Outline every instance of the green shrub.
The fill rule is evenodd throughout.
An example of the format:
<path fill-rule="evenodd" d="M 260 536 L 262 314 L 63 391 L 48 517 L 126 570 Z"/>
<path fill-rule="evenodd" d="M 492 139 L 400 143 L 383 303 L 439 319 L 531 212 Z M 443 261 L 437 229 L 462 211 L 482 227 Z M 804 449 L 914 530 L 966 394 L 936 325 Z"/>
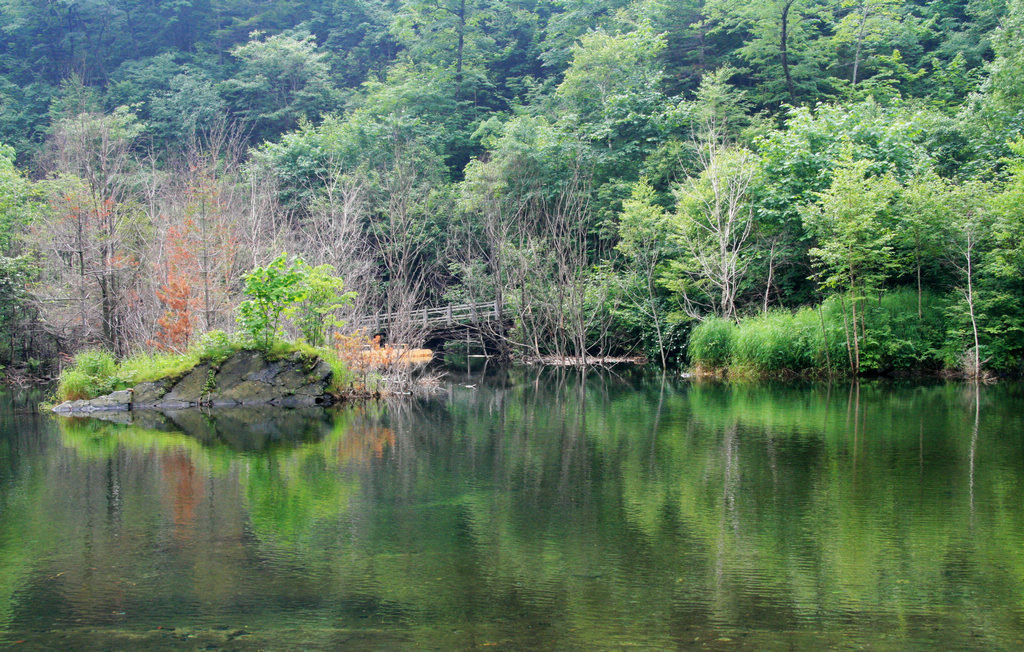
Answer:
<path fill-rule="evenodd" d="M 95 396 L 93 384 L 93 378 L 87 374 L 75 368 L 67 368 L 60 374 L 57 391 L 58 399 L 62 401 L 87 399 Z"/>
<path fill-rule="evenodd" d="M 816 308 L 804 307 L 794 313 L 778 310 L 746 317 L 737 325 L 721 319 L 709 319 L 695 328 L 690 339 L 689 351 L 692 364 L 714 368 L 730 367 L 730 374 L 766 376 L 793 373 L 849 373 L 852 341 L 852 311 L 848 301 L 833 295 Z M 918 296 L 913 289 L 899 289 L 888 292 L 877 299 L 858 302 L 858 322 L 862 317 L 865 325 L 858 329 L 861 373 L 885 373 L 939 369 L 948 353 L 943 348 L 946 299 L 927 292 L 922 297 L 921 317 L 918 316 Z M 844 322 L 844 307 L 848 313 Z"/>
<path fill-rule="evenodd" d="M 221 330 L 211 330 L 204 334 L 200 339 L 195 348 L 199 359 L 205 361 L 210 361 L 214 363 L 221 362 L 241 348 L 237 340 L 229 334 Z"/>
<path fill-rule="evenodd" d="M 733 322 L 715 317 L 706 320 L 694 328 L 691 333 L 688 348 L 691 364 L 698 366 L 713 368 L 725 368 L 732 362 L 733 348 L 737 327 Z"/>
<path fill-rule="evenodd" d="M 794 314 L 787 311 L 773 311 L 745 319 L 738 326 L 733 347 L 733 359 L 736 366 L 757 374 L 773 374 L 804 371 L 814 366 L 815 360 L 813 353 L 821 348 L 820 328 L 801 315 L 799 321 Z"/>
<path fill-rule="evenodd" d="M 945 301 L 939 296 L 929 292 L 923 293 L 921 317 L 918 317 L 917 292 L 911 289 L 889 291 L 878 301 L 865 302 L 864 308 L 866 331 L 861 348 L 861 368 L 863 372 L 883 372 L 937 369 L 942 366 L 942 350 L 945 337 Z"/>
<path fill-rule="evenodd" d="M 72 366 L 63 370 L 59 378 L 56 393 L 59 401 L 87 399 L 108 393 L 115 388 L 117 367 L 113 357 L 109 353 L 98 350 L 86 350 L 76 355 Z"/>
<path fill-rule="evenodd" d="M 106 351 L 98 350 L 86 350 L 77 354 L 74 358 L 74 368 L 89 376 L 96 378 L 112 378 L 116 370 L 116 363 L 112 355 Z"/>
<path fill-rule="evenodd" d="M 306 279 L 308 275 L 308 266 L 300 260 L 289 262 L 287 254 L 281 254 L 264 268 L 257 266 L 244 277 L 244 292 L 249 298 L 237 306 L 236 321 L 251 343 L 263 351 L 270 351 L 274 342 L 282 335 L 281 318 L 292 310 L 304 299 L 308 290 Z"/>

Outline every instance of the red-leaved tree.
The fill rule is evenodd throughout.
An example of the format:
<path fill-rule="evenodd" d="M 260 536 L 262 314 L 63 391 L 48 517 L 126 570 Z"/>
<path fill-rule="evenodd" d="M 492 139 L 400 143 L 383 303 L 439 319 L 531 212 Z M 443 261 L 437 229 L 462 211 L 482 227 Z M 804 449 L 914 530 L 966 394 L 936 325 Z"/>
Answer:
<path fill-rule="evenodd" d="M 183 224 L 170 227 L 166 235 L 167 266 L 165 282 L 156 291 L 157 298 L 164 307 L 164 313 L 157 321 L 159 328 L 151 344 L 159 349 L 180 352 L 187 349 L 195 329 L 195 312 L 200 298 L 193 292 L 193 285 L 198 273 L 198 262 L 194 250 L 194 235 L 195 225 L 191 219 L 186 218 Z"/>

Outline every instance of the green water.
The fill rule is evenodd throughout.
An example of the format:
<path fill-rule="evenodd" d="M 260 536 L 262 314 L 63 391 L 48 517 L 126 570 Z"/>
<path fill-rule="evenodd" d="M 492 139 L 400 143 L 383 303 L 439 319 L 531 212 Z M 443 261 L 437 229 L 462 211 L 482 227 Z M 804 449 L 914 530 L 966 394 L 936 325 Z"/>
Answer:
<path fill-rule="evenodd" d="M 961 384 L 899 385 L 728 386 L 616 374 L 515 370 L 489 377 L 453 378 L 433 397 L 321 413 L 193 415 L 174 423 L 152 419 L 143 427 L 0 411 L 0 647 L 16 649 L 620 649 L 1022 649 L 1024 638 L 1024 390 L 1012 383 L 974 389 Z"/>

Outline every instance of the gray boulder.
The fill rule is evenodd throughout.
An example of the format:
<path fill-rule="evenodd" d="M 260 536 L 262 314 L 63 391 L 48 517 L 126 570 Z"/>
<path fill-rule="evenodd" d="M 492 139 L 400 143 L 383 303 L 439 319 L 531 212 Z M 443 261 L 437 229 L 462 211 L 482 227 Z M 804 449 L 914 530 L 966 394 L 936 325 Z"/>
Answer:
<path fill-rule="evenodd" d="M 328 391 L 332 377 L 331 367 L 321 359 L 310 359 L 297 353 L 280 360 L 270 360 L 260 351 L 239 351 L 217 366 L 201 363 L 178 378 L 168 378 L 153 382 L 142 383 L 131 389 L 116 392 L 90 400 L 65 402 L 53 408 L 54 412 L 65 414 L 89 414 L 95 412 L 157 409 L 162 410 L 179 410 L 198 407 L 278 406 L 296 408 L 331 404 L 334 398 Z"/>

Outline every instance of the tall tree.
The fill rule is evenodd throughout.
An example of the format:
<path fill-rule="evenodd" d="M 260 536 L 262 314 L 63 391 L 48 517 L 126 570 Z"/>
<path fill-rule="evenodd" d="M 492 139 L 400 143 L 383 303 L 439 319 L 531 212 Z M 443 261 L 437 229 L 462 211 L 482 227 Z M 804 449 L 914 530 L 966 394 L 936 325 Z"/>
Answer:
<path fill-rule="evenodd" d="M 785 102 L 796 104 L 829 91 L 829 81 L 822 69 L 831 59 L 829 34 L 831 30 L 830 0 L 767 0 L 763 2 L 736 2 L 732 0 L 707 0 L 706 11 L 717 31 L 743 34 L 743 44 L 734 51 L 741 64 L 746 64 L 745 75 L 756 85 L 755 99 L 763 105 L 777 105 Z"/>
<path fill-rule="evenodd" d="M 296 126 L 301 118 L 313 119 L 334 108 L 337 102 L 337 92 L 331 80 L 328 53 L 319 49 L 312 35 L 300 33 L 296 35 L 282 34 L 266 37 L 259 31 L 251 33 L 249 42 L 231 49 L 232 55 L 240 61 L 239 72 L 223 84 L 232 101 L 233 108 L 253 126 L 254 135 L 265 138 Z"/>
<path fill-rule="evenodd" d="M 132 196 L 132 146 L 141 129 L 133 114 L 125 109 L 118 109 L 113 114 L 81 113 L 58 122 L 51 144 L 56 172 L 67 178 L 67 183 L 59 184 L 53 200 L 56 212 L 44 223 L 50 237 L 47 247 L 64 263 L 53 268 L 59 272 L 57 280 L 70 271 L 75 279 L 69 286 L 77 288 L 79 338 L 87 341 L 93 334 L 93 295 L 98 292 L 99 334 L 103 342 L 117 353 L 126 352 L 131 338 L 139 328 L 132 305 L 139 298 L 135 286 L 138 281 L 143 230 L 142 215 Z"/>
<path fill-rule="evenodd" d="M 890 174 L 877 177 L 869 175 L 870 161 L 848 158 L 835 172 L 830 187 L 820 195 L 819 202 L 807 206 L 803 213 L 809 230 L 817 237 L 818 246 L 809 252 L 817 262 L 819 283 L 822 287 L 843 290 L 848 301 L 844 306 L 844 323 L 849 309 L 851 322 L 846 329 L 851 371 L 855 376 L 860 372 L 862 341 L 866 330 L 863 305 L 891 274 L 894 264 L 892 253 L 893 231 L 888 212 L 897 191 L 897 184 Z"/>
<path fill-rule="evenodd" d="M 835 26 L 833 39 L 838 47 L 849 51 L 851 71 L 850 76 L 851 83 L 855 88 L 861 77 L 863 64 L 870 55 L 872 49 L 885 42 L 892 43 L 888 38 L 900 26 L 901 0 L 842 0 L 841 7 L 844 13 Z"/>
<path fill-rule="evenodd" d="M 503 52 L 517 44 L 512 29 L 518 21 L 527 19 L 529 14 L 519 9 L 516 2 L 505 0 L 403 0 L 395 13 L 391 28 L 393 34 L 405 46 L 410 57 L 418 65 L 429 64 L 448 71 L 453 75 L 456 100 L 463 99 L 464 85 L 470 70 L 477 80 L 487 77 L 488 64 L 500 57 Z"/>

